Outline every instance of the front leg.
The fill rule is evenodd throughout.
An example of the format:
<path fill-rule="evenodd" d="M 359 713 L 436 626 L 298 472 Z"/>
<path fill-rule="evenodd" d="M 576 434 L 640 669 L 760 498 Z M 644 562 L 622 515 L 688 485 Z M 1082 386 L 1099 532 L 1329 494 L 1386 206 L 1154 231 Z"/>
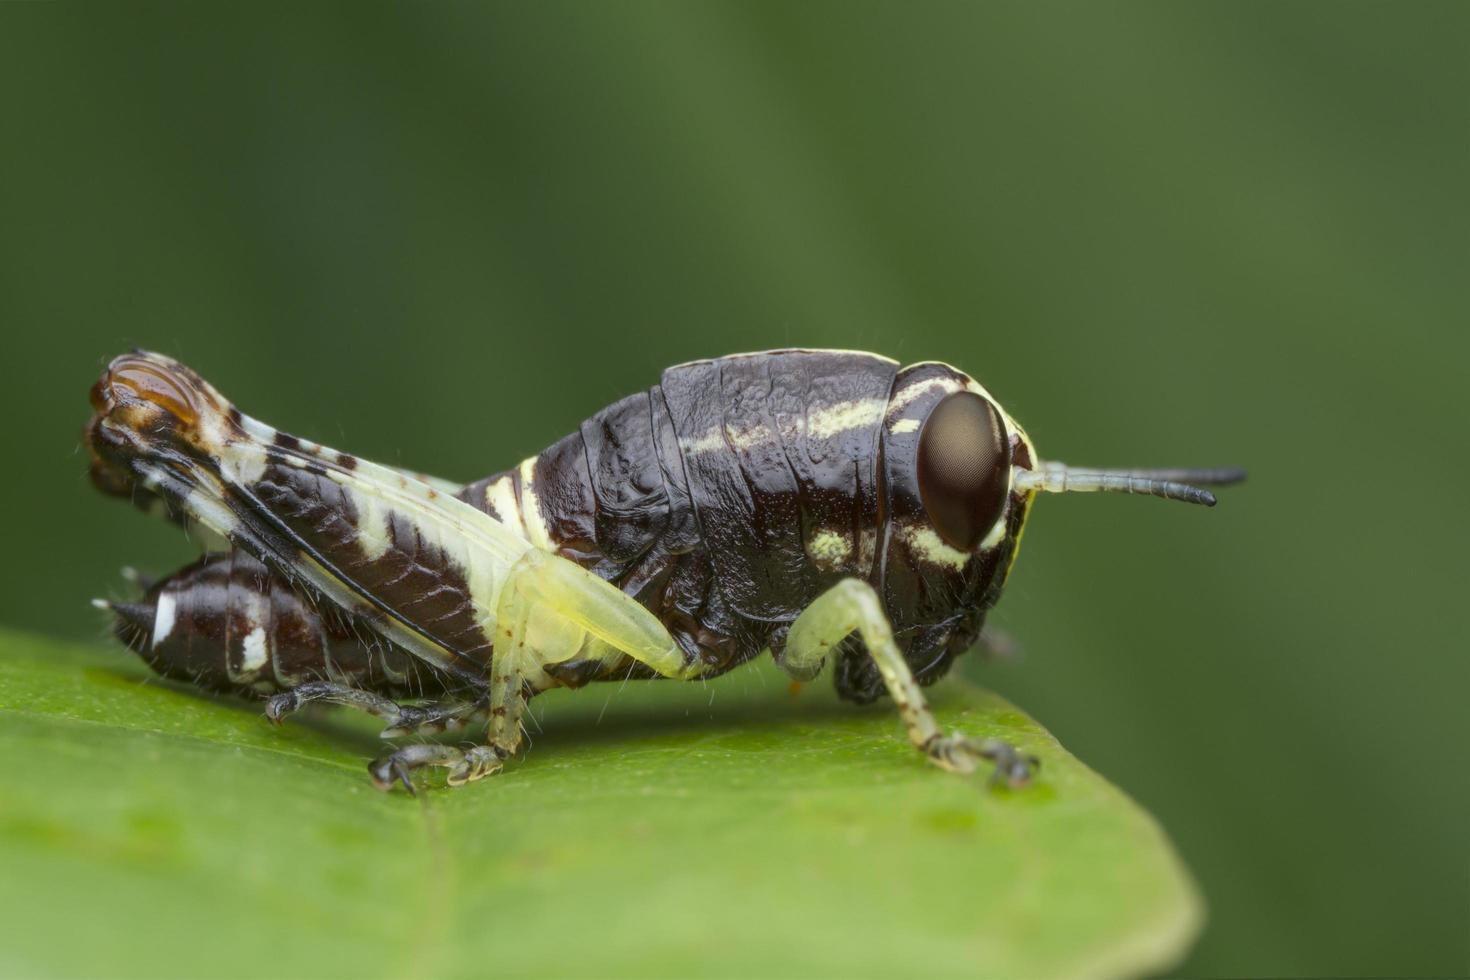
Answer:
<path fill-rule="evenodd" d="M 993 739 L 977 740 L 956 733 L 946 736 L 940 730 L 922 692 L 893 637 L 892 630 L 877 593 L 869 583 L 856 579 L 845 579 L 817 598 L 794 622 L 778 662 L 793 676 L 803 680 L 815 677 L 838 644 L 854 631 L 859 633 L 905 723 L 910 741 L 932 762 L 950 771 L 972 773 L 982 758 L 995 764 L 992 781 L 1018 786 L 1027 783 L 1040 763 L 1035 756 L 1021 754 L 1009 744 Z"/>

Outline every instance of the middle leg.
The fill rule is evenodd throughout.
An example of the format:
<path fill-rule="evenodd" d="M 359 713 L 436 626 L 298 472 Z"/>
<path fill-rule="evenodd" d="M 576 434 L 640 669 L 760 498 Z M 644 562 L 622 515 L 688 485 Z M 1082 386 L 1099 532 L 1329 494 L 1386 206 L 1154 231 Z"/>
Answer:
<path fill-rule="evenodd" d="M 514 562 L 502 588 L 496 612 L 496 637 L 490 670 L 488 702 L 489 724 L 487 743 L 466 749 L 443 746 L 412 746 L 375 761 L 369 768 L 378 787 L 389 788 L 395 780 L 411 786 L 407 776 L 414 769 L 429 766 L 449 768 L 449 785 L 459 785 L 494 773 L 521 747 L 524 731 L 521 723 L 529 692 L 536 687 L 545 665 L 560 663 L 584 653 L 590 645 L 608 659 L 627 656 L 666 677 L 688 679 L 699 675 L 704 665 L 689 658 L 654 615 L 622 591 L 572 561 L 534 548 Z"/>

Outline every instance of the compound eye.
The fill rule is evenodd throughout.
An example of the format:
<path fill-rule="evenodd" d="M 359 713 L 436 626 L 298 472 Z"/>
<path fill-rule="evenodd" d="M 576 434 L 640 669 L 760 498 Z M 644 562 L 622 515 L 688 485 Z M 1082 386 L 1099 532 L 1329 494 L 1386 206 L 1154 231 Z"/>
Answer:
<path fill-rule="evenodd" d="M 968 391 L 948 395 L 931 411 L 921 431 L 917 462 L 921 501 L 933 527 L 948 545 L 962 551 L 973 551 L 1002 515 L 1009 486 L 1010 455 L 1008 434 L 997 410 L 987 399 Z"/>

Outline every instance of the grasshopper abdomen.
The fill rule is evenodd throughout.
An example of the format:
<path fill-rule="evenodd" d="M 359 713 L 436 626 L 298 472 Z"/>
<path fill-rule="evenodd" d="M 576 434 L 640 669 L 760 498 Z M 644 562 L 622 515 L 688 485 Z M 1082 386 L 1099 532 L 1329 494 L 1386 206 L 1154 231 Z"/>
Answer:
<path fill-rule="evenodd" d="M 208 555 L 149 586 L 136 601 L 100 603 L 114 613 L 114 634 L 160 675 L 207 689 L 256 697 L 288 690 L 310 681 L 329 680 L 378 692 L 391 697 L 419 697 L 444 691 L 442 675 L 427 669 L 408 654 L 330 607 L 319 607 L 249 554 L 238 550 Z"/>

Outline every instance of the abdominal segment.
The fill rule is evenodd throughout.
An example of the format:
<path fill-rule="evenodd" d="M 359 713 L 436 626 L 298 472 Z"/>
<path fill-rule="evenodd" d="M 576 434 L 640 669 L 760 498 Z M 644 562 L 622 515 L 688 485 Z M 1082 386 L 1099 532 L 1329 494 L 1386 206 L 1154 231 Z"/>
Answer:
<path fill-rule="evenodd" d="M 327 680 L 397 698 L 435 696 L 459 684 L 325 605 L 315 606 L 304 595 L 252 557 L 239 550 L 208 555 L 149 587 L 137 601 L 105 603 L 115 617 L 114 630 L 118 638 L 162 676 L 214 690 L 257 696 L 280 692 L 314 680 Z"/>

